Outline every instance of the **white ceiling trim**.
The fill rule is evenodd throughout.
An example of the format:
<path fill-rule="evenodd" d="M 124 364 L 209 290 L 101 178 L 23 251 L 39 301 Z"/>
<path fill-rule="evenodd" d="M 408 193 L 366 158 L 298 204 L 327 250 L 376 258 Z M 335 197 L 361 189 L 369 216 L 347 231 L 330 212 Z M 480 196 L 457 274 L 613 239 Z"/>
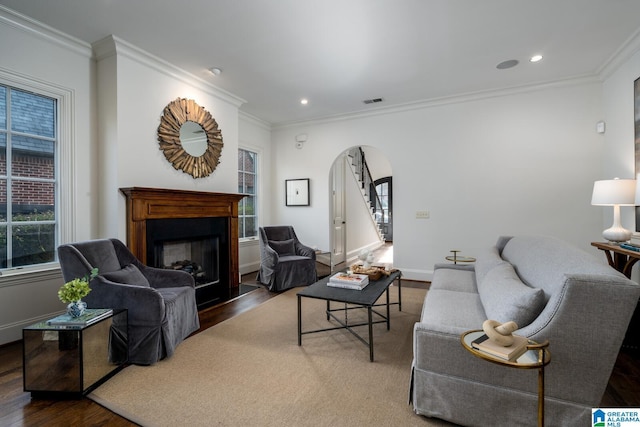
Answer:
<path fill-rule="evenodd" d="M 314 119 L 276 124 L 272 125 L 273 130 L 287 129 L 357 119 L 423 109 L 433 108 L 447 105 L 471 102 L 490 98 L 501 97 L 549 89 L 588 84 L 601 83 L 601 78 L 597 75 L 593 74 L 591 75 L 576 76 L 571 78 L 548 82 L 542 82 L 508 88 L 504 88 L 493 90 L 488 90 L 421 101 L 387 107 L 379 107 L 371 110 L 341 114 Z"/>
<path fill-rule="evenodd" d="M 182 69 L 123 40 L 113 35 L 111 35 L 93 44 L 96 54 L 95 56 L 98 61 L 112 55 L 116 54 L 124 56 L 152 69 L 184 83 L 188 84 L 211 95 L 231 104 L 238 108 L 247 101 L 210 83 Z"/>
<path fill-rule="evenodd" d="M 92 58 L 92 50 L 90 44 L 46 25 L 27 16 L 14 11 L 4 6 L 0 5 L 0 22 L 8 25 L 26 33 L 33 35 L 66 48 L 88 58 Z"/>

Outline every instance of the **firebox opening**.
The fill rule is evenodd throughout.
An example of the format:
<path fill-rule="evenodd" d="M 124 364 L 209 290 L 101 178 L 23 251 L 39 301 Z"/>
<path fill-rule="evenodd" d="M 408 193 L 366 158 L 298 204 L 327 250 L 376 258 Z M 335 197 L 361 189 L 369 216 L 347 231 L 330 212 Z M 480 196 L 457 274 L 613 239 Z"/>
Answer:
<path fill-rule="evenodd" d="M 176 218 L 147 220 L 147 260 L 151 266 L 159 268 L 168 268 L 186 271 L 194 278 L 196 286 L 196 301 L 199 310 L 220 302 L 228 298 L 229 290 L 230 257 L 228 249 L 229 229 L 228 219 L 224 217 L 208 217 L 206 218 Z"/>
<path fill-rule="evenodd" d="M 157 258 L 153 263 L 167 269 L 181 270 L 190 274 L 194 279 L 197 289 L 204 286 L 213 285 L 220 282 L 219 267 L 219 239 L 215 237 L 192 240 L 166 241 L 157 243 L 154 254 Z"/>

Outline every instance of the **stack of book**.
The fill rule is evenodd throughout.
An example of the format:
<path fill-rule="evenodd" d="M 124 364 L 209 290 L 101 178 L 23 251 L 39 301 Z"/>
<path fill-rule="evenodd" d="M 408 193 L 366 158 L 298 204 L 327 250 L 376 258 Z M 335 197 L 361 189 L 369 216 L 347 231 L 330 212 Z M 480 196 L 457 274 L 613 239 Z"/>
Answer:
<path fill-rule="evenodd" d="M 327 286 L 343 288 L 348 289 L 361 290 L 365 288 L 369 283 L 369 279 L 367 275 L 363 274 L 350 274 L 341 272 L 334 275 L 328 280 Z"/>
<path fill-rule="evenodd" d="M 58 327 L 65 329 L 79 329 L 89 325 L 111 315 L 113 311 L 112 309 L 86 309 L 82 315 L 78 317 L 73 317 L 68 314 L 63 314 L 47 321 L 47 325 Z"/>
<path fill-rule="evenodd" d="M 640 252 L 640 233 L 633 233 L 631 237 L 629 242 L 621 243 L 620 246 L 622 248 L 633 251 Z"/>
<path fill-rule="evenodd" d="M 527 349 L 528 339 L 525 337 L 513 335 L 514 341 L 512 345 L 505 347 L 495 343 L 489 339 L 486 334 L 484 334 L 472 342 L 472 347 L 478 350 L 503 360 L 511 361 L 516 359 L 520 356 L 525 353 Z"/>

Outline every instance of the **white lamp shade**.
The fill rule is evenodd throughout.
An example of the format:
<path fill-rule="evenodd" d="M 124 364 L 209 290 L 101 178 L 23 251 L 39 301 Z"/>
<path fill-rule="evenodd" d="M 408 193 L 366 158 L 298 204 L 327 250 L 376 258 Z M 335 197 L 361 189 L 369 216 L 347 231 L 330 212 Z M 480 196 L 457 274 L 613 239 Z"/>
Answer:
<path fill-rule="evenodd" d="M 612 180 L 603 180 L 595 181 L 593 191 L 591 204 L 593 205 L 614 206 L 612 205 L 632 206 L 636 206 L 636 180 L 630 179 L 619 179 L 617 178 Z"/>

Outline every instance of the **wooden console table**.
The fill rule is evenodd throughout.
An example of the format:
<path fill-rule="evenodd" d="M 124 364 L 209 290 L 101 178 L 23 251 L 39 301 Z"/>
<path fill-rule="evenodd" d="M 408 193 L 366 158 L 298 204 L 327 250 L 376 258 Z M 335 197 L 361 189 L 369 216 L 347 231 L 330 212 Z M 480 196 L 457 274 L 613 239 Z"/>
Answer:
<path fill-rule="evenodd" d="M 635 251 L 623 248 L 616 244 L 601 242 L 592 242 L 591 245 L 603 251 L 610 266 L 622 273 L 630 279 L 633 266 L 640 260 L 640 252 Z M 640 351 L 640 304 L 638 304 L 630 321 L 623 343 L 622 347 L 636 351 Z"/>
<path fill-rule="evenodd" d="M 632 268 L 636 262 L 640 260 L 640 253 L 632 250 L 625 249 L 616 244 L 601 242 L 592 242 L 591 245 L 603 251 L 609 264 L 618 271 L 624 274 L 627 278 L 631 277 Z"/>

